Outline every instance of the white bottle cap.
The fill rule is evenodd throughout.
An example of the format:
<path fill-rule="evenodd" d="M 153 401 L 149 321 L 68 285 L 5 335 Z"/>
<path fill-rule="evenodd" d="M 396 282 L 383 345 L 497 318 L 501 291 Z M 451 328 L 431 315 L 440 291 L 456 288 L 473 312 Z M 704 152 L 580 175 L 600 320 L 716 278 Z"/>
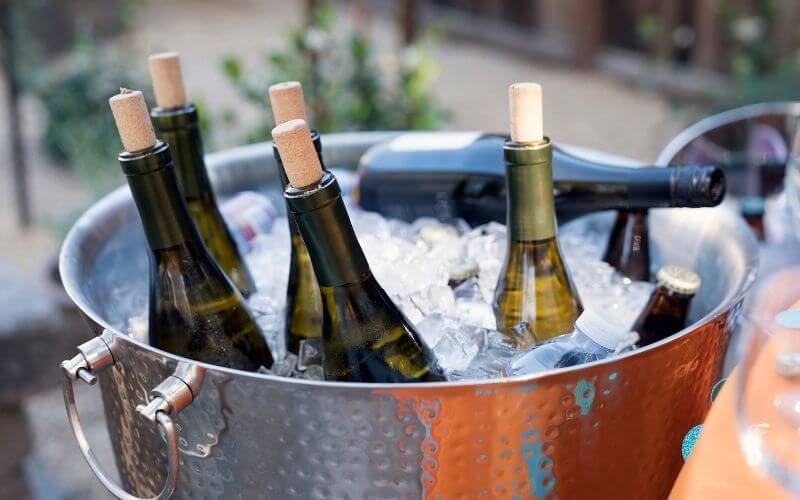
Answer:
<path fill-rule="evenodd" d="M 614 351 L 621 342 L 625 340 L 629 330 L 622 325 L 615 322 L 609 318 L 598 309 L 586 308 L 583 312 L 577 319 L 574 326 L 578 329 L 591 340 L 601 346 L 610 351 Z"/>
<path fill-rule="evenodd" d="M 688 268 L 676 265 L 667 265 L 658 270 L 656 278 L 658 284 L 665 287 L 673 292 L 685 295 L 695 295 L 701 284 L 701 279 L 695 272 Z"/>

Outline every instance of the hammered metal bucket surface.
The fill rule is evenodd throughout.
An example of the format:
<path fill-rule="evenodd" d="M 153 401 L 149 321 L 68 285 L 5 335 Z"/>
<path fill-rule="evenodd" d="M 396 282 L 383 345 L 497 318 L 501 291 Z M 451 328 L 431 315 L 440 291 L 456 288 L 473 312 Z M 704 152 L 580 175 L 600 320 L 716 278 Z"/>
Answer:
<path fill-rule="evenodd" d="M 733 317 L 755 273 L 755 244 L 743 222 L 725 209 L 653 211 L 651 226 L 656 261 L 689 265 L 699 270 L 705 283 L 690 312 L 693 325 L 674 337 L 625 356 L 550 373 L 501 381 L 400 385 L 336 383 L 285 379 L 206 366 L 204 382 L 194 402 L 174 416 L 181 456 L 175 498 L 555 498 L 665 498 L 681 465 L 680 440 L 688 429 L 702 420 L 709 406 L 709 392 L 719 375 Z M 161 438 L 135 411 L 135 406 L 146 403 L 150 390 L 175 371 L 180 358 L 161 352 L 119 333 L 125 315 L 133 306 L 116 291 L 121 282 L 142 289 L 136 300 L 146 301 L 146 258 L 139 222 L 126 188 L 120 189 L 89 210 L 70 233 L 62 249 L 61 270 L 66 289 L 98 333 L 105 329 L 115 338 L 114 366 L 99 375 L 107 422 L 122 482 L 128 490 L 142 496 L 157 494 L 165 480 L 166 455 Z M 276 186 L 271 145 L 261 144 L 211 155 L 208 160 L 218 192 L 223 196 L 240 190 Z M 354 165 L 361 151 L 387 134 L 344 134 L 324 137 L 326 160 L 330 165 Z M 609 214 L 592 215 L 598 224 L 610 224 Z"/>

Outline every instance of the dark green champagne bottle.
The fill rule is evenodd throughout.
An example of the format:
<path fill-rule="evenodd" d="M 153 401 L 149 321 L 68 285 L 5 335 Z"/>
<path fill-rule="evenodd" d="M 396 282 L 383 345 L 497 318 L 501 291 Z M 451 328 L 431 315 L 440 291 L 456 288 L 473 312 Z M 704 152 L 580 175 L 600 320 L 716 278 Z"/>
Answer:
<path fill-rule="evenodd" d="M 307 248 L 292 214 L 287 208 L 287 213 L 291 242 L 290 265 L 286 299 L 285 327 L 287 348 L 289 352 L 299 354 L 300 341 L 321 338 L 323 319 L 321 296 Z M 270 87 L 269 94 L 275 120 L 277 125 L 293 119 L 306 119 L 305 107 L 301 84 L 297 82 L 284 82 Z M 289 182 L 277 147 L 273 143 L 273 151 L 283 189 L 287 188 Z M 320 163 L 324 167 L 321 142 L 319 134 L 312 130 L 310 135 Z"/>
<path fill-rule="evenodd" d="M 307 247 L 322 295 L 323 313 L 323 362 L 325 378 L 329 380 L 368 382 L 423 382 L 444 380 L 433 354 L 422 341 L 414 328 L 374 278 L 356 236 L 342 200 L 340 189 L 333 174 L 322 170 L 310 139 L 308 128 L 303 120 L 291 120 L 273 129 L 273 137 L 281 154 L 290 183 L 285 192 L 288 207 L 293 214 Z"/>
<path fill-rule="evenodd" d="M 563 259 L 557 242 L 552 173 L 552 149 L 550 139 L 535 134 L 533 140 L 521 142 L 509 139 L 504 146 L 507 186 L 507 220 L 508 242 L 507 252 L 496 289 L 494 307 L 498 330 L 507 335 L 522 348 L 571 331 L 575 321 L 583 310 L 579 297 Z M 515 84 L 510 90 L 512 114 L 512 134 L 514 138 L 515 109 L 522 107 L 515 113 L 525 115 L 520 119 L 531 120 L 527 113 L 533 113 L 535 119 L 537 102 L 541 114 L 540 87 L 534 84 Z M 522 97 L 517 97 L 517 92 L 523 93 Z"/>
<path fill-rule="evenodd" d="M 359 160 L 358 203 L 364 209 L 411 222 L 420 217 L 435 217 L 441 220 L 462 218 L 472 226 L 506 221 L 506 190 L 505 169 L 502 151 L 506 136 L 471 133 L 435 132 L 411 132 L 373 146 Z M 631 168 L 600 163 L 580 157 L 553 145 L 553 169 L 556 215 L 561 224 L 590 212 L 614 209 L 643 210 L 662 207 L 705 207 L 718 205 L 725 195 L 725 175 L 722 169 L 714 166 L 684 166 L 672 168 Z"/>
<path fill-rule="evenodd" d="M 150 67 L 158 106 L 152 109 L 151 114 L 159 139 L 169 144 L 185 202 L 205 244 L 212 256 L 245 297 L 253 293 L 256 288 L 252 277 L 219 210 L 205 164 L 197 110 L 195 106 L 185 102 L 185 98 L 171 99 L 163 86 L 180 87 L 179 96 L 184 96 L 178 56 L 174 53 L 153 54 L 150 58 Z"/>
<path fill-rule="evenodd" d="M 119 160 L 139 212 L 149 249 L 150 265 L 149 330 L 150 344 L 157 348 L 196 360 L 231 368 L 254 371 L 261 367 L 271 367 L 273 359 L 261 331 L 247 307 L 244 298 L 210 255 L 193 222 L 179 188 L 168 145 L 155 139 L 142 93 L 127 91 L 111 98 L 111 104 L 126 151 L 119 155 Z M 133 141 L 129 138 L 132 133 L 146 139 Z"/>

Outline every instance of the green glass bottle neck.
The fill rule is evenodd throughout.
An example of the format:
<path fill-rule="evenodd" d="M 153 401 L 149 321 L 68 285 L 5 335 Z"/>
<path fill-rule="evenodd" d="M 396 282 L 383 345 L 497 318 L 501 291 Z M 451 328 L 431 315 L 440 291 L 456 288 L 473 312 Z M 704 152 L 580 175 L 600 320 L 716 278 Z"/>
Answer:
<path fill-rule="evenodd" d="M 140 153 L 123 153 L 119 155 L 120 164 L 126 177 L 135 203 L 139 212 L 147 241 L 153 251 L 172 247 L 188 241 L 202 242 L 188 211 L 180 189 L 171 158 L 169 146 L 160 141 L 151 150 Z"/>
<path fill-rule="evenodd" d="M 371 276 L 371 272 L 348 215 L 341 196 L 341 192 L 335 177 L 326 171 L 319 183 L 309 189 L 298 189 L 289 185 L 284 192 L 288 209 L 294 217 L 308 251 L 320 287 L 337 287 L 360 283 Z"/>
<path fill-rule="evenodd" d="M 277 164 L 277 168 L 282 187 L 284 190 L 289 186 L 289 182 L 279 151 L 273 142 L 273 153 Z M 321 165 L 325 170 L 325 167 L 322 155 L 322 147 L 319 133 L 315 130 L 311 130 L 311 138 Z M 287 214 L 290 233 L 292 235 L 299 235 L 300 233 L 299 229 L 291 213 Z"/>
<path fill-rule="evenodd" d="M 213 199 L 213 192 L 206 168 L 197 110 L 193 104 L 188 104 L 182 107 L 174 109 L 154 108 L 151 112 L 151 117 L 159 138 L 170 146 L 177 174 L 180 180 L 182 190 L 187 200 L 194 200 L 206 197 Z"/>
<path fill-rule="evenodd" d="M 504 159 L 506 167 L 507 197 L 507 223 L 510 241 L 537 241 L 552 238 L 556 233 L 556 224 L 553 191 L 552 147 L 548 138 L 541 143 L 529 145 L 506 141 L 504 145 Z"/>

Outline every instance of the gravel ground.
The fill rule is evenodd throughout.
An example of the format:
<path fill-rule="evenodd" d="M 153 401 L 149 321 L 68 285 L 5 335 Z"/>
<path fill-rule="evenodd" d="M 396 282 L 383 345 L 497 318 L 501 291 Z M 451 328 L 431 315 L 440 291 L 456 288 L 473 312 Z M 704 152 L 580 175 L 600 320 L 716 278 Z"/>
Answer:
<path fill-rule="evenodd" d="M 679 120 L 660 97 L 619 84 L 602 74 L 570 69 L 527 60 L 490 48 L 444 39 L 435 51 L 441 69 L 435 94 L 438 101 L 451 115 L 448 129 L 500 131 L 507 130 L 506 86 L 513 81 L 534 80 L 544 84 L 546 132 L 560 141 L 599 149 L 651 162 L 662 145 L 681 128 Z M 237 104 L 238 98 L 220 73 L 218 61 L 229 52 L 241 55 L 247 68 L 254 68 L 267 48 L 279 45 L 288 27 L 299 23 L 299 8 L 286 8 L 286 1 L 272 0 L 192 1 L 184 0 L 173 2 L 149 2 L 138 26 L 115 43 L 125 44 L 143 54 L 156 50 L 179 50 L 182 54 L 189 95 L 201 98 L 214 112 Z M 60 390 L 52 390 L 28 399 L 25 407 L 35 436 L 34 451 L 26 467 L 39 499 L 91 499 L 108 497 L 80 456 L 66 420 Z M 37 124 L 35 103 L 24 103 L 29 119 L 25 130 L 31 153 L 31 183 L 38 220 L 68 211 L 86 199 L 85 191 L 68 175 L 47 162 L 35 149 Z M 55 253 L 59 242 L 42 226 L 22 234 L 14 228 L 10 183 L 3 182 L 0 209 L 0 259 L 36 275 L 41 272 L 42 259 Z M 104 464 L 112 464 L 96 388 L 82 391 L 82 420 Z M 376 15 L 372 32 L 382 57 L 390 56 L 396 47 L 391 21 Z M 0 178 L 10 179 L 8 161 L 1 161 Z M 0 137 L 6 137 L 5 114 L 0 119 Z M 146 73 L 145 55 L 135 62 Z M 208 36 L 209 23 L 213 23 L 213 36 Z"/>

